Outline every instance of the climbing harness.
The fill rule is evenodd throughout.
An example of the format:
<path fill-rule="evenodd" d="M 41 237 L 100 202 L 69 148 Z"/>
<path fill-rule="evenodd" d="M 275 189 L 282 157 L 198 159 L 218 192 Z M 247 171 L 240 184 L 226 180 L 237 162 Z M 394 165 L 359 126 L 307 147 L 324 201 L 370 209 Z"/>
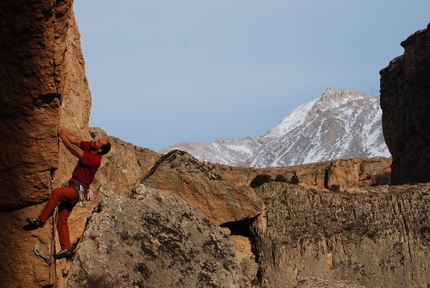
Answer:
<path fill-rule="evenodd" d="M 77 181 L 67 181 L 61 186 L 65 187 L 69 187 L 69 186 L 74 188 L 76 192 L 78 197 L 78 201 L 80 202 L 81 207 L 85 207 L 86 206 L 85 195 L 85 190 L 90 188 L 89 187 L 89 186 L 81 182 Z"/>
<path fill-rule="evenodd" d="M 37 257 L 38 256 L 40 257 L 49 265 L 51 264 L 51 260 L 39 252 L 39 250 L 37 246 L 35 245 L 34 244 L 33 250 Z"/>

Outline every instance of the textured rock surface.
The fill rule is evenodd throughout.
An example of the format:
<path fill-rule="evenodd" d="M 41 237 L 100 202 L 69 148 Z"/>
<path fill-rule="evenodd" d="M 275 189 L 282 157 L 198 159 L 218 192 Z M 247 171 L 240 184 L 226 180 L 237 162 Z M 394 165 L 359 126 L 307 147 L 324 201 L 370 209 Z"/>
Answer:
<path fill-rule="evenodd" d="M 95 199 L 91 202 L 87 202 L 87 206 L 83 208 L 76 206 L 69 218 L 69 225 L 71 241 L 74 245 L 77 245 L 85 230 L 87 221 L 91 218 L 93 212 L 98 209 L 98 206 L 101 200 L 107 197 L 114 197 L 130 190 L 140 183 L 141 179 L 159 158 L 159 154 L 148 149 L 133 146 L 131 143 L 125 142 L 115 137 L 109 136 L 99 128 L 91 128 L 90 133 L 94 138 L 105 137 L 111 142 L 112 146 L 111 151 L 103 159 L 102 164 L 97 173 L 96 178 L 91 188 L 95 193 Z M 57 261 L 57 283 L 58 287 L 67 287 L 67 276 L 71 267 L 71 262 L 65 260 Z"/>
<path fill-rule="evenodd" d="M 239 265 L 235 257 L 233 241 L 217 226 L 212 223 L 198 210 L 173 193 L 147 188 L 142 185 L 134 189 L 134 193 L 113 198 L 106 199 L 102 204 L 99 212 L 94 215 L 86 230 L 70 272 L 69 287 L 85 287 L 89 280 L 101 275 L 116 285 L 110 287 L 239 287 L 240 275 Z"/>
<path fill-rule="evenodd" d="M 0 18 L 2 37 L 0 37 L 0 92 L 0 129 L 1 139 L 0 152 L 2 159 L 0 166 L 0 220 L 3 224 L 0 234 L 0 248 L 6 260 L 0 262 L 0 282 L 3 287 L 40 287 L 55 284 L 58 274 L 61 280 L 61 272 L 53 265 L 49 267 L 33 253 L 33 245 L 37 245 L 43 255 L 50 255 L 56 248 L 51 221 L 44 228 L 36 231 L 24 231 L 23 227 L 26 217 L 39 215 L 42 205 L 47 200 L 53 188 L 69 178 L 76 161 L 59 141 L 56 135 L 56 128 L 59 124 L 83 139 L 89 139 L 88 124 L 91 98 L 84 70 L 84 62 L 80 47 L 79 34 L 74 18 L 71 0 L 60 1 L 46 0 L 43 1 L 0 1 Z M 87 217 L 83 217 L 83 225 Z"/>
<path fill-rule="evenodd" d="M 305 189 L 300 186 L 280 183 L 271 183 L 262 185 L 257 192 L 265 199 L 266 213 L 257 218 L 252 230 L 252 240 L 260 268 L 262 287 L 294 287 L 304 279 L 316 278 L 331 281 L 351 281 L 367 287 L 427 287 L 430 283 L 429 271 L 430 267 L 430 221 L 428 214 L 430 207 L 430 184 L 411 186 L 391 186 L 372 188 L 352 189 L 346 192 L 336 192 L 314 189 Z"/>
<path fill-rule="evenodd" d="M 0 167 L 2 174 L 0 185 L 0 210 L 5 211 L 41 202 L 47 198 L 53 185 L 61 183 L 59 179 L 70 173 L 72 167 L 63 168 L 63 163 L 71 159 L 62 147 L 60 152 L 55 128 L 59 123 L 76 134 L 83 136 L 88 134 L 88 122 L 91 99 L 84 71 L 84 64 L 79 41 L 79 33 L 74 19 L 71 0 L 58 2 L 45 0 L 29 3 L 21 1 L 3 1 L 0 5 L 0 21 L 2 29 L 0 63 L 1 90 L 0 115 L 2 120 L 0 126 L 1 141 L 0 152 L 3 160 Z"/>
<path fill-rule="evenodd" d="M 305 279 L 301 280 L 297 286 L 294 287 L 296 288 L 364 288 L 365 286 L 349 281 L 331 281 L 323 280 L 315 278 L 311 278 L 309 279 Z"/>
<path fill-rule="evenodd" d="M 253 188 L 237 185 L 229 181 L 223 180 L 221 176 L 217 174 L 207 165 L 199 161 L 186 152 L 175 150 L 161 157 L 142 182 L 146 185 L 155 188 L 170 191 L 176 193 L 202 211 L 210 220 L 219 225 L 223 223 L 242 220 L 248 218 L 252 218 L 263 212 L 263 205 L 261 200 L 256 195 Z"/>
<path fill-rule="evenodd" d="M 344 189 L 356 187 L 361 187 L 390 184 L 391 166 L 391 158 L 376 158 L 364 159 L 345 159 L 286 167 L 266 168 L 255 168 L 235 167 L 224 165 L 209 165 L 214 172 L 218 174 L 223 178 L 237 184 L 248 186 L 254 178 L 260 175 L 269 175 L 273 181 L 280 175 L 290 182 L 295 173 L 298 178 L 298 184 L 307 188 L 328 188 L 337 187 L 340 189 Z"/>
<path fill-rule="evenodd" d="M 99 128 L 91 128 L 90 132 L 93 138 L 105 137 L 111 142 L 112 146 L 111 151 L 104 157 L 102 165 L 99 169 L 97 176 L 93 184 L 94 188 L 99 190 L 101 195 L 106 196 L 115 196 L 130 190 L 139 184 L 142 179 L 159 159 L 162 156 L 156 152 L 149 149 L 134 146 L 134 145 L 128 142 L 125 142 L 115 137 L 107 135 L 104 131 Z"/>
<path fill-rule="evenodd" d="M 71 0 L 60 1 L 44 0 L 39 2 L 3 1 L 0 5 L 0 21 L 2 30 L 0 57 L 1 92 L 0 113 L 1 152 L 0 219 L 1 223 L 0 244 L 3 259 L 0 263 L 0 282 L 3 287 L 68 287 L 67 280 L 74 287 L 92 279 L 103 285 L 101 280 L 114 281 L 145 287 L 156 287 L 162 280 L 185 287 L 202 286 L 228 287 L 255 286 L 270 287 L 319 287 L 324 284 L 333 287 L 395 287 L 425 287 L 429 285 L 429 224 L 427 219 L 429 188 L 424 185 L 351 189 L 389 183 L 389 159 L 346 160 L 274 169 L 245 169 L 202 163 L 182 152 L 175 152 L 162 157 L 157 153 L 108 136 L 113 145 L 112 151 L 104 160 L 92 188 L 96 193 L 96 199 L 84 208 L 76 207 L 69 220 L 72 243 L 79 244 L 74 262 L 63 259 L 49 265 L 32 252 L 35 244 L 46 257 L 59 250 L 52 218 L 42 229 L 27 231 L 24 226 L 26 217 L 38 215 L 53 188 L 69 178 L 76 161 L 58 140 L 54 129 L 59 124 L 85 140 L 106 134 L 99 129 L 88 130 L 89 111 L 91 103 Z M 417 33 L 404 42 L 406 54 L 392 61 L 388 82 L 380 89 L 389 92 L 396 91 L 390 83 L 397 83 L 402 96 L 417 95 L 422 98 L 422 86 L 415 85 L 420 78 L 419 68 L 428 76 L 426 68 L 419 65 L 423 59 L 417 48 L 428 47 L 426 30 Z M 280 183 L 265 184 L 256 190 L 249 187 L 250 182 L 262 172 L 274 178 L 279 175 L 290 180 L 296 173 L 299 186 Z M 418 114 L 410 116 L 402 113 L 400 119 L 409 119 L 422 139 L 426 130 Z M 418 141 L 412 131 L 407 140 L 394 137 L 397 127 L 388 125 L 393 144 L 399 139 L 412 148 Z M 121 194 L 134 188 L 147 173 L 144 187 L 135 188 L 133 194 Z M 404 169 L 423 169 L 425 159 Z M 428 156 L 427 146 L 422 146 L 419 154 Z M 396 108 L 397 102 L 391 99 L 386 104 Z M 85 223 L 98 211 L 87 228 Z M 188 205 L 183 199 L 200 209 L 203 213 Z M 150 186 L 171 191 L 153 190 Z M 422 172 L 409 172 L 412 176 Z M 98 205 L 103 198 L 101 211 Z"/>
<path fill-rule="evenodd" d="M 385 139 L 393 158 L 392 169 L 392 180 L 394 184 L 401 184 L 415 182 L 430 182 L 430 80 L 430 23 L 426 29 L 416 32 L 401 43 L 405 50 L 404 54 L 392 60 L 388 66 L 380 71 L 381 79 L 381 107 L 383 111 L 382 121 Z"/>

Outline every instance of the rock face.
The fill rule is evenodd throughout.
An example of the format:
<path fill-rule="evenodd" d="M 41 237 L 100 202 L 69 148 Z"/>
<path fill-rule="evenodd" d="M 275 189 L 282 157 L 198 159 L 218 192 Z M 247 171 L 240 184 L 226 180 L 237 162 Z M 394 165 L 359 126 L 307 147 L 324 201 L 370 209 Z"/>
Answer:
<path fill-rule="evenodd" d="M 362 159 L 344 159 L 308 164 L 284 167 L 268 168 L 254 168 L 236 167 L 216 164 L 211 166 L 213 170 L 223 178 L 237 184 L 249 186 L 254 179 L 260 175 L 266 175 L 270 176 L 271 181 L 279 182 L 277 178 L 285 179 L 289 183 L 295 175 L 297 178 L 298 185 L 308 188 L 329 189 L 343 189 L 381 185 L 386 185 L 391 183 L 391 158 L 373 158 L 369 159 L 365 158 Z"/>
<path fill-rule="evenodd" d="M 430 267 L 430 239 L 429 235 L 430 221 L 426 213 L 430 208 L 430 184 L 412 186 L 391 186 L 372 188 L 352 189 L 343 193 L 303 188 L 299 186 L 282 183 L 269 183 L 259 187 L 257 191 L 264 200 L 267 211 L 252 224 L 252 240 L 260 268 L 259 273 L 262 287 L 295 287 L 300 282 L 313 277 L 332 281 L 347 280 L 358 283 L 366 287 L 426 287 L 430 282 L 428 271 Z"/>
<path fill-rule="evenodd" d="M 263 209 L 263 205 L 261 199 L 257 197 L 254 190 L 250 187 L 241 186 L 225 180 L 206 165 L 185 152 L 177 150 L 175 150 L 162 157 L 145 178 L 142 183 L 148 186 L 159 189 L 175 192 L 186 200 L 205 213 L 210 220 L 219 225 L 224 223 L 243 220 L 247 218 L 252 218 L 262 213 Z"/>
<path fill-rule="evenodd" d="M 88 135 L 88 123 L 91 99 L 84 71 L 84 64 L 79 41 L 79 33 L 74 18 L 71 1 L 44 1 L 31 3 L 20 1 L 3 1 L 0 5 L 0 21 L 2 29 L 0 63 L 1 90 L 0 109 L 1 120 L 0 129 L 1 138 L 0 153 L 3 159 L 0 169 L 2 173 L 0 189 L 0 211 L 8 211 L 31 204 L 40 203 L 48 197 L 53 186 L 60 183 L 59 179 L 69 174 L 73 167 L 63 168 L 63 163 L 71 159 L 63 148 L 59 148 L 55 127 L 60 124 L 82 137 Z"/>
<path fill-rule="evenodd" d="M 388 66 L 380 71 L 381 79 L 381 107 L 383 111 L 382 122 L 385 139 L 393 158 L 392 169 L 392 184 L 401 184 L 415 182 L 430 182 L 430 80 L 430 23 L 426 29 L 416 32 L 401 43 L 405 50 L 404 54 L 392 60 Z"/>
<path fill-rule="evenodd" d="M 40 287 L 54 285 L 58 274 L 61 279 L 61 273 L 55 265 L 49 266 L 33 253 L 33 246 L 37 245 L 43 255 L 50 255 L 56 248 L 56 236 L 49 221 L 44 228 L 36 231 L 26 231 L 22 229 L 26 218 L 37 216 L 54 188 L 69 178 L 74 167 L 76 160 L 59 141 L 56 135 L 56 128 L 59 124 L 83 139 L 89 139 L 88 126 L 91 98 L 84 70 L 84 62 L 80 46 L 79 33 L 75 22 L 71 0 L 60 1 L 44 0 L 31 2 L 25 1 L 0 1 L 0 20 L 2 37 L 0 37 L 0 92 L 0 135 L 1 172 L 0 189 L 0 220 L 3 224 L 0 234 L 0 247 L 6 260 L 0 262 L 0 282 L 3 287 Z M 82 227 L 87 219 L 84 215 Z"/>
<path fill-rule="evenodd" d="M 90 281 L 104 281 L 112 284 L 103 287 L 214 287 L 238 287 L 241 273 L 234 251 L 234 243 L 230 237 L 205 217 L 203 213 L 173 193 L 149 188 L 142 185 L 135 188 L 132 193 L 105 199 L 102 203 L 98 212 L 94 214 L 83 236 L 77 255 L 70 272 L 69 287 L 86 287 Z"/>
<path fill-rule="evenodd" d="M 125 142 L 115 137 L 107 135 L 104 131 L 99 128 L 91 128 L 90 133 L 93 138 L 105 137 L 111 142 L 112 146 L 111 150 L 103 159 L 102 165 L 97 173 L 96 178 L 93 184 L 94 189 L 99 191 L 100 196 L 116 196 L 128 191 L 138 185 L 142 179 L 149 171 L 159 159 L 161 155 L 154 151 L 144 148 L 135 146 L 129 142 Z"/>

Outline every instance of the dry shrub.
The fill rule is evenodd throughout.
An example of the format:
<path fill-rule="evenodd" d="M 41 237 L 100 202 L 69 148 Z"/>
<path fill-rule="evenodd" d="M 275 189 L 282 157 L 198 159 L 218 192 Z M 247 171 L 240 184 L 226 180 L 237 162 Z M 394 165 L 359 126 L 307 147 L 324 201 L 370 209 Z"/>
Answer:
<path fill-rule="evenodd" d="M 271 182 L 272 180 L 270 175 L 264 174 L 260 174 L 262 175 L 258 175 L 251 181 L 250 186 L 254 188 L 255 188 L 262 185 L 262 184 Z"/>
<path fill-rule="evenodd" d="M 288 182 L 288 180 L 284 175 L 280 174 L 278 175 L 277 175 L 274 181 L 277 182 Z"/>

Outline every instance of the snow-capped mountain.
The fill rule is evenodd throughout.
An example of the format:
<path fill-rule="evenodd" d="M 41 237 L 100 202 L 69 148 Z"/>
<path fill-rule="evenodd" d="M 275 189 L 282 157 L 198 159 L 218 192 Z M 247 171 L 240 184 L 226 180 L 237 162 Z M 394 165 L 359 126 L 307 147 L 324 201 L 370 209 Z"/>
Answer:
<path fill-rule="evenodd" d="M 379 97 L 374 97 L 357 91 L 328 88 L 320 97 L 300 106 L 261 136 L 238 139 L 220 139 L 213 142 L 184 142 L 171 146 L 160 152 L 165 153 L 174 149 L 186 151 L 201 161 L 238 166 L 267 167 L 286 166 L 318 162 L 343 158 L 356 158 L 387 157 L 391 156 L 385 142 L 382 131 L 382 111 L 379 104 Z"/>

